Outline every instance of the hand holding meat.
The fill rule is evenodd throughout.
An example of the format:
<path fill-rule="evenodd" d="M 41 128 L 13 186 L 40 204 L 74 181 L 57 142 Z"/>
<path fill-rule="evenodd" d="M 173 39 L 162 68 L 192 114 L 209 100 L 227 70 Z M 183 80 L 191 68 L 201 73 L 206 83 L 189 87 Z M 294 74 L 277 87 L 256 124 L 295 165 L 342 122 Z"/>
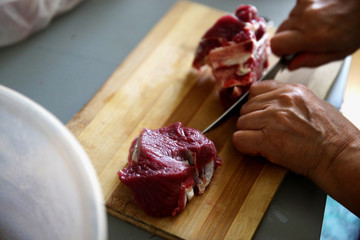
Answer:
<path fill-rule="evenodd" d="M 325 191 L 343 204 L 356 214 L 360 216 L 360 173 L 360 131 L 354 126 L 335 108 L 328 103 L 319 99 L 308 89 L 302 85 L 288 84 L 272 81 L 256 82 L 251 86 L 249 100 L 241 109 L 241 115 L 237 122 L 238 131 L 234 133 L 233 140 L 235 147 L 241 152 L 251 155 L 260 155 L 272 162 L 287 168 L 297 173 L 309 177 Z"/>
<path fill-rule="evenodd" d="M 291 71 L 300 67 L 315 67 L 335 60 L 342 59 L 356 51 L 360 45 L 360 31 L 360 1 L 356 0 L 319 0 L 315 1 L 307 0 L 298 0 L 296 5 L 291 12 L 288 17 L 280 26 L 276 34 L 271 40 L 271 47 L 273 52 L 278 55 L 282 55 L 299 53 L 299 55 L 292 61 L 288 67 Z"/>

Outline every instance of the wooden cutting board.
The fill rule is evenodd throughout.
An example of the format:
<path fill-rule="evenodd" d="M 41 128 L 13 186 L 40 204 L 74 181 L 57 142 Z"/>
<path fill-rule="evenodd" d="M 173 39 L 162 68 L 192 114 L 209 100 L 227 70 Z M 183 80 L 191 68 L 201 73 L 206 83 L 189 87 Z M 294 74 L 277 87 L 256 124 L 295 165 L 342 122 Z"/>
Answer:
<path fill-rule="evenodd" d="M 118 180 L 117 171 L 125 166 L 131 141 L 138 135 L 142 128 L 156 129 L 180 121 L 186 126 L 202 130 L 220 115 L 223 111 L 218 99 L 213 79 L 209 71 L 199 73 L 190 69 L 195 49 L 202 35 L 224 12 L 190 2 L 178 1 L 118 68 L 89 102 L 67 125 L 86 150 L 97 172 L 102 188 L 105 202 L 108 212 L 124 220 L 160 236 L 170 239 L 251 239 L 287 170 L 268 163 L 265 159 L 246 157 L 238 153 L 232 145 L 231 136 L 235 126 L 236 116 L 207 136 L 214 141 L 220 156 L 223 160 L 223 165 L 217 169 L 213 181 L 203 195 L 195 196 L 179 216 L 159 218 L 150 217 L 137 207 L 129 189 Z M 292 73 L 285 72 L 281 77 L 282 81 L 300 82 L 307 85 L 321 98 L 325 97 L 341 65 L 341 61 L 320 68 L 303 70 Z M 274 63 L 275 57 L 270 60 Z"/>

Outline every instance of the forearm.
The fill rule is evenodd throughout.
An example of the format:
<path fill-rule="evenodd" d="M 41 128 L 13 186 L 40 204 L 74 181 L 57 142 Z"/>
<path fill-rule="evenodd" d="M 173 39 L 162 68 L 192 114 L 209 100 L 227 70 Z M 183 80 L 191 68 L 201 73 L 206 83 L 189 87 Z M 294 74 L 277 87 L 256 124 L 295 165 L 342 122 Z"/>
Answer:
<path fill-rule="evenodd" d="M 323 169 L 317 171 L 317 173 L 311 177 L 319 186 L 321 188 L 331 196 L 355 214 L 360 217 L 360 132 L 357 132 L 351 140 L 331 161 L 328 166 L 318 166 Z"/>

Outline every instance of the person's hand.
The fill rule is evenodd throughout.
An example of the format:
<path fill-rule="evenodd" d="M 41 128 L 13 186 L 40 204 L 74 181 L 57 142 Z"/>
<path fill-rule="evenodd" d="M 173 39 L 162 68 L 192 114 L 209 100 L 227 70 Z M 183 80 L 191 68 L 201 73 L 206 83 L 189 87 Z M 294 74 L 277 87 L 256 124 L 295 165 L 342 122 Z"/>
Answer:
<path fill-rule="evenodd" d="M 293 9 L 286 20 L 279 26 L 277 32 L 271 40 L 271 46 L 273 53 L 279 56 L 298 53 L 298 56 L 289 64 L 288 69 L 293 70 L 302 67 L 315 67 L 335 60 L 342 59 L 354 52 L 360 47 L 360 0 L 297 0 L 296 6 Z"/>
<path fill-rule="evenodd" d="M 238 131 L 233 134 L 233 144 L 241 152 L 248 155 L 260 155 L 272 162 L 300 174 L 308 177 L 318 184 L 322 189 L 360 217 L 360 131 L 334 107 L 328 103 L 316 97 L 309 89 L 302 85 L 284 83 L 270 80 L 262 82 L 256 82 L 252 84 L 248 102 L 244 104 L 240 111 L 240 116 L 237 122 Z"/>
<path fill-rule="evenodd" d="M 251 155 L 260 155 L 272 162 L 287 168 L 297 173 L 313 178 L 313 175 L 317 174 L 327 168 L 343 147 L 350 142 L 353 134 L 358 132 L 356 128 L 347 120 L 342 115 L 338 110 L 328 103 L 316 97 L 309 89 L 302 85 L 294 84 L 288 84 L 276 81 L 265 81 L 263 82 L 256 82 L 251 86 L 249 100 L 241 109 L 237 124 L 238 131 L 234 133 L 233 138 L 234 145 L 240 152 Z"/>

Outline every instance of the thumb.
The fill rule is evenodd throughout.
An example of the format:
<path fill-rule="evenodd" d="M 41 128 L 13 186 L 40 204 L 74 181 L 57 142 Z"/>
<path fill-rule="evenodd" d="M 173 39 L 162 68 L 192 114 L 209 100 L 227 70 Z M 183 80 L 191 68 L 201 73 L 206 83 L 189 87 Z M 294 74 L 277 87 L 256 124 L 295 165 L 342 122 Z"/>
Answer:
<path fill-rule="evenodd" d="M 305 50 L 306 46 L 304 35 L 300 32 L 296 30 L 288 30 L 286 31 L 278 32 L 276 35 L 271 38 L 270 43 L 271 48 L 273 53 L 279 56 L 284 55 L 288 55 L 297 53 L 302 51 Z"/>
<path fill-rule="evenodd" d="M 288 68 L 290 71 L 295 70 L 301 67 L 317 67 L 324 64 L 337 60 L 345 58 L 347 55 L 347 53 L 318 53 L 303 52 L 305 53 L 300 53 L 289 63 Z"/>
<path fill-rule="evenodd" d="M 258 130 L 242 130 L 234 132 L 232 140 L 235 147 L 238 151 L 244 154 L 255 156 L 257 156 L 261 155 L 260 146 L 261 144 L 258 143 L 262 142 L 263 135 L 262 132 Z"/>

